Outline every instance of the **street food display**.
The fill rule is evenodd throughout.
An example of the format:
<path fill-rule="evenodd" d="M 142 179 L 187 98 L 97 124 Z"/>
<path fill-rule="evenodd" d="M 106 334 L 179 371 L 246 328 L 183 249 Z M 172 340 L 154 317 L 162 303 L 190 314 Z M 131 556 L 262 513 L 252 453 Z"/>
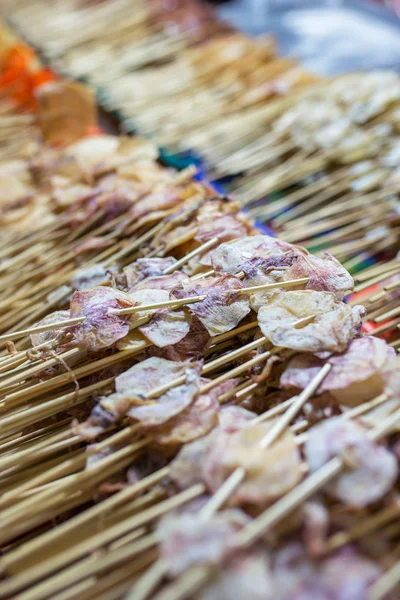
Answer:
<path fill-rule="evenodd" d="M 400 449 L 399 309 L 400 279 L 396 145 L 398 76 L 374 73 L 322 82 L 265 104 L 241 106 L 235 118 L 248 128 L 230 140 L 237 148 L 217 155 L 229 137 L 220 137 L 208 159 L 214 170 L 235 175 L 236 197 L 220 193 L 191 166 L 179 171 L 160 162 L 156 143 L 140 136 L 112 135 L 94 125 L 94 96 L 85 88 L 52 76 L 31 89 L 30 102 L 18 102 L 11 88 L 4 92 L 4 153 L 0 160 L 1 203 L 0 294 L 0 598 L 42 599 L 217 600 L 254 599 L 393 600 L 399 596 L 399 471 Z M 72 68 L 90 45 L 87 65 L 106 47 L 126 57 L 135 78 L 159 68 L 160 76 L 184 58 L 195 66 L 197 53 L 212 51 L 221 62 L 204 71 L 208 61 L 198 61 L 205 90 L 221 84 L 221 103 L 243 93 L 228 66 L 240 52 L 249 52 L 248 70 L 256 69 L 250 57 L 255 47 L 260 66 L 277 67 L 269 41 L 253 42 L 221 27 L 206 7 L 178 4 L 166 14 L 166 3 L 131 3 L 113 2 L 17 3 L 10 14 L 19 25 L 30 15 L 35 43 Z M 270 111 L 264 131 L 254 119 L 255 111 Z M 81 30 L 65 17 L 76 11 L 83 17 Z M 133 62 L 149 40 L 153 56 L 144 53 L 141 65 Z M 105 20 L 110 19 L 107 46 L 100 45 Z M 172 54 L 160 65 L 157 43 Z M 181 89 L 183 96 L 194 91 L 191 75 Z M 264 215 L 276 231 L 267 231 L 256 217 Z M 260 193 L 243 196 L 259 177 Z M 285 193 L 264 203 L 261 198 L 277 190 Z M 124 80 L 121 65 L 115 71 L 115 84 Z M 175 132 L 186 145 L 188 129 Z M 35 52 L 35 69 L 43 69 Z"/>

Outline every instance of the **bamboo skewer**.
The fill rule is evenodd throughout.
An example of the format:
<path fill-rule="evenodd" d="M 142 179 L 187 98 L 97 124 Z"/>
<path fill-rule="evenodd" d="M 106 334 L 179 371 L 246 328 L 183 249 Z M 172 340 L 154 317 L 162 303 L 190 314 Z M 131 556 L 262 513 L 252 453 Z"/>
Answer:
<path fill-rule="evenodd" d="M 400 581 L 400 561 L 397 561 L 386 573 L 371 586 L 368 592 L 368 600 L 380 600 L 386 596 L 389 593 L 396 588 Z"/>
<path fill-rule="evenodd" d="M 141 527 L 148 522 L 157 518 L 163 514 L 184 503 L 200 495 L 203 491 L 202 485 L 196 485 L 191 488 L 144 511 L 138 515 L 134 515 L 102 532 L 95 536 L 82 546 L 80 552 L 74 549 L 74 559 L 78 558 L 81 554 L 88 554 L 97 548 L 117 539 L 122 535 Z M 69 584 L 71 581 L 68 571 L 65 575 L 62 573 L 48 580 L 32 589 L 30 593 L 31 600 L 37 596 L 32 595 L 40 592 L 41 588 L 46 587 L 48 595 L 53 594 Z M 0 593 L 3 593 L 3 584 L 0 584 Z"/>
<path fill-rule="evenodd" d="M 62 322 L 54 323 L 50 323 L 46 325 L 39 326 L 0 336 L 0 341 L 11 341 L 18 338 L 33 334 L 36 334 L 52 330 L 60 329 L 65 327 L 83 322 L 85 319 L 85 317 L 75 317 L 77 318 L 68 319 L 68 324 L 66 325 Z"/>
<path fill-rule="evenodd" d="M 184 298 L 180 300 L 171 300 L 152 304 L 135 306 L 123 309 L 110 309 L 109 312 L 116 315 L 130 314 L 135 312 L 139 312 L 143 310 L 155 310 L 160 308 L 180 306 L 186 304 L 195 303 L 203 301 L 208 296 L 204 295 Z M 259 285 L 240 289 L 233 292 L 233 294 L 242 295 L 252 294 L 254 292 L 279 288 L 285 288 L 304 284 L 308 282 L 309 278 L 304 277 L 296 280 L 291 280 L 280 282 Z"/>

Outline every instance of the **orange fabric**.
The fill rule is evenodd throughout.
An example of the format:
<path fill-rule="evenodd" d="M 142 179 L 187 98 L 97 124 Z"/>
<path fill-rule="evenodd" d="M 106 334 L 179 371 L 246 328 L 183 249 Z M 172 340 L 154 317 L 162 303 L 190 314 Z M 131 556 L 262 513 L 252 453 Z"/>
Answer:
<path fill-rule="evenodd" d="M 37 107 L 34 96 L 35 90 L 41 85 L 57 78 L 50 69 L 41 66 L 34 51 L 29 47 L 24 44 L 19 44 L 9 49 L 2 58 L 2 71 L 0 75 L 0 95 L 6 95 L 12 99 L 17 106 L 36 111 Z"/>

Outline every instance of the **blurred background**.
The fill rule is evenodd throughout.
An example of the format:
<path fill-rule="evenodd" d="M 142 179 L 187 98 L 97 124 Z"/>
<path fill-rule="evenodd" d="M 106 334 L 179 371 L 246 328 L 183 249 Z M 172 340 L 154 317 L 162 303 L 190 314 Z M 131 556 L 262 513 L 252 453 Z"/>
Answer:
<path fill-rule="evenodd" d="M 321 74 L 334 74 L 354 70 L 360 70 L 376 68 L 393 68 L 400 71 L 400 0 L 375 1 L 371 0 L 327 0 L 323 1 L 291 0 L 234 0 L 221 2 L 217 0 L 219 14 L 242 30 L 252 34 L 261 34 L 267 31 L 273 32 L 278 38 L 280 50 L 285 54 L 298 56 L 309 69 Z"/>

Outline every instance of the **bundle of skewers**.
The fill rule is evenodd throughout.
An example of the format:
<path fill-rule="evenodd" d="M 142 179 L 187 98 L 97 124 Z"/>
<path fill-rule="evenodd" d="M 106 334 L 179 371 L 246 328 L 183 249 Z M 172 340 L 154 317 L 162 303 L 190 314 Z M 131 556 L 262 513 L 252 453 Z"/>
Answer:
<path fill-rule="evenodd" d="M 100 80 L 105 82 L 122 77 L 130 71 L 151 65 L 173 60 L 186 49 L 214 36 L 220 35 L 231 30 L 229 26 L 216 18 L 210 6 L 194 0 L 163 2 L 156 0 L 116 0 L 92 3 L 73 0 L 49 4 L 42 1 L 28 3 L 23 1 L 2 3 L 2 11 L 33 45 L 41 49 L 45 57 L 56 65 L 62 71 L 74 77 L 82 77 L 92 81 L 96 78 L 94 71 L 101 68 L 103 75 L 98 74 Z"/>
<path fill-rule="evenodd" d="M 127 11 L 131 3 L 108 2 L 85 5 L 73 2 L 52 4 L 21 1 L 3 6 L 12 21 L 45 52 L 51 62 L 74 76 L 84 75 L 91 83 L 107 91 L 107 106 L 118 111 L 124 128 L 150 134 L 156 142 L 174 152 L 184 151 L 203 160 L 212 179 L 230 180 L 228 188 L 255 218 L 266 223 L 284 240 L 302 244 L 314 252 L 329 250 L 352 272 L 357 272 L 388 256 L 393 257 L 398 249 L 398 125 L 400 86 L 398 74 L 390 72 L 359 73 L 320 81 L 305 71 L 293 59 L 277 57 L 274 43 L 270 38 L 252 39 L 233 31 L 223 31 L 217 27 L 172 53 L 164 52 L 163 60 L 148 57 L 143 48 L 151 47 L 155 13 L 165 16 L 156 22 L 165 37 L 182 30 L 179 25 L 182 14 L 207 10 L 200 5 L 189 5 L 185 13 L 179 2 L 171 12 L 171 6 L 151 2 L 143 3 L 143 19 L 135 21 L 136 35 L 122 36 L 122 41 L 130 40 L 129 50 L 112 34 L 115 23 L 125 24 L 117 10 Z M 207 20 L 192 19 L 192 34 L 201 22 L 219 22 L 208 12 Z M 88 60 L 88 48 L 96 49 L 95 60 Z M 93 27 L 73 27 L 85 21 Z M 107 22 L 114 9 L 115 21 Z M 127 18 L 125 27 L 133 26 Z M 59 56 L 64 66 L 56 62 Z"/>
<path fill-rule="evenodd" d="M 44 146 L 34 166 L 37 177 L 54 201 L 56 190 L 69 200 L 47 226 L 19 235 L 3 249 L 3 351 L 0 361 L 1 416 L 1 570 L 0 597 L 39 598 L 208 598 L 308 597 L 318 592 L 322 597 L 395 598 L 399 572 L 397 513 L 399 393 L 395 351 L 381 336 L 362 333 L 363 307 L 342 302 L 354 287 L 351 275 L 330 255 L 318 257 L 297 246 L 259 233 L 234 201 L 216 195 L 210 186 L 191 179 L 191 170 L 179 174 L 157 165 L 150 143 L 99 135 L 57 150 Z"/>
<path fill-rule="evenodd" d="M 143 134 L 150 134 L 159 145 L 179 150 L 183 139 L 201 132 L 203 128 L 218 126 L 228 114 L 233 118 L 254 107 L 315 81 L 316 77 L 302 69 L 295 60 L 277 57 L 275 44 L 270 37 L 255 40 L 234 31 L 215 17 L 209 8 L 198 2 L 165 3 L 152 1 L 137 3 L 118 0 L 87 5 L 75 2 L 54 2 L 50 8 L 46 2 L 22 2 L 4 4 L 3 12 L 27 38 L 32 44 L 40 49 L 55 68 L 73 77 L 83 77 L 101 90 L 100 100 L 110 109 L 117 112 L 125 130 L 137 130 Z"/>

